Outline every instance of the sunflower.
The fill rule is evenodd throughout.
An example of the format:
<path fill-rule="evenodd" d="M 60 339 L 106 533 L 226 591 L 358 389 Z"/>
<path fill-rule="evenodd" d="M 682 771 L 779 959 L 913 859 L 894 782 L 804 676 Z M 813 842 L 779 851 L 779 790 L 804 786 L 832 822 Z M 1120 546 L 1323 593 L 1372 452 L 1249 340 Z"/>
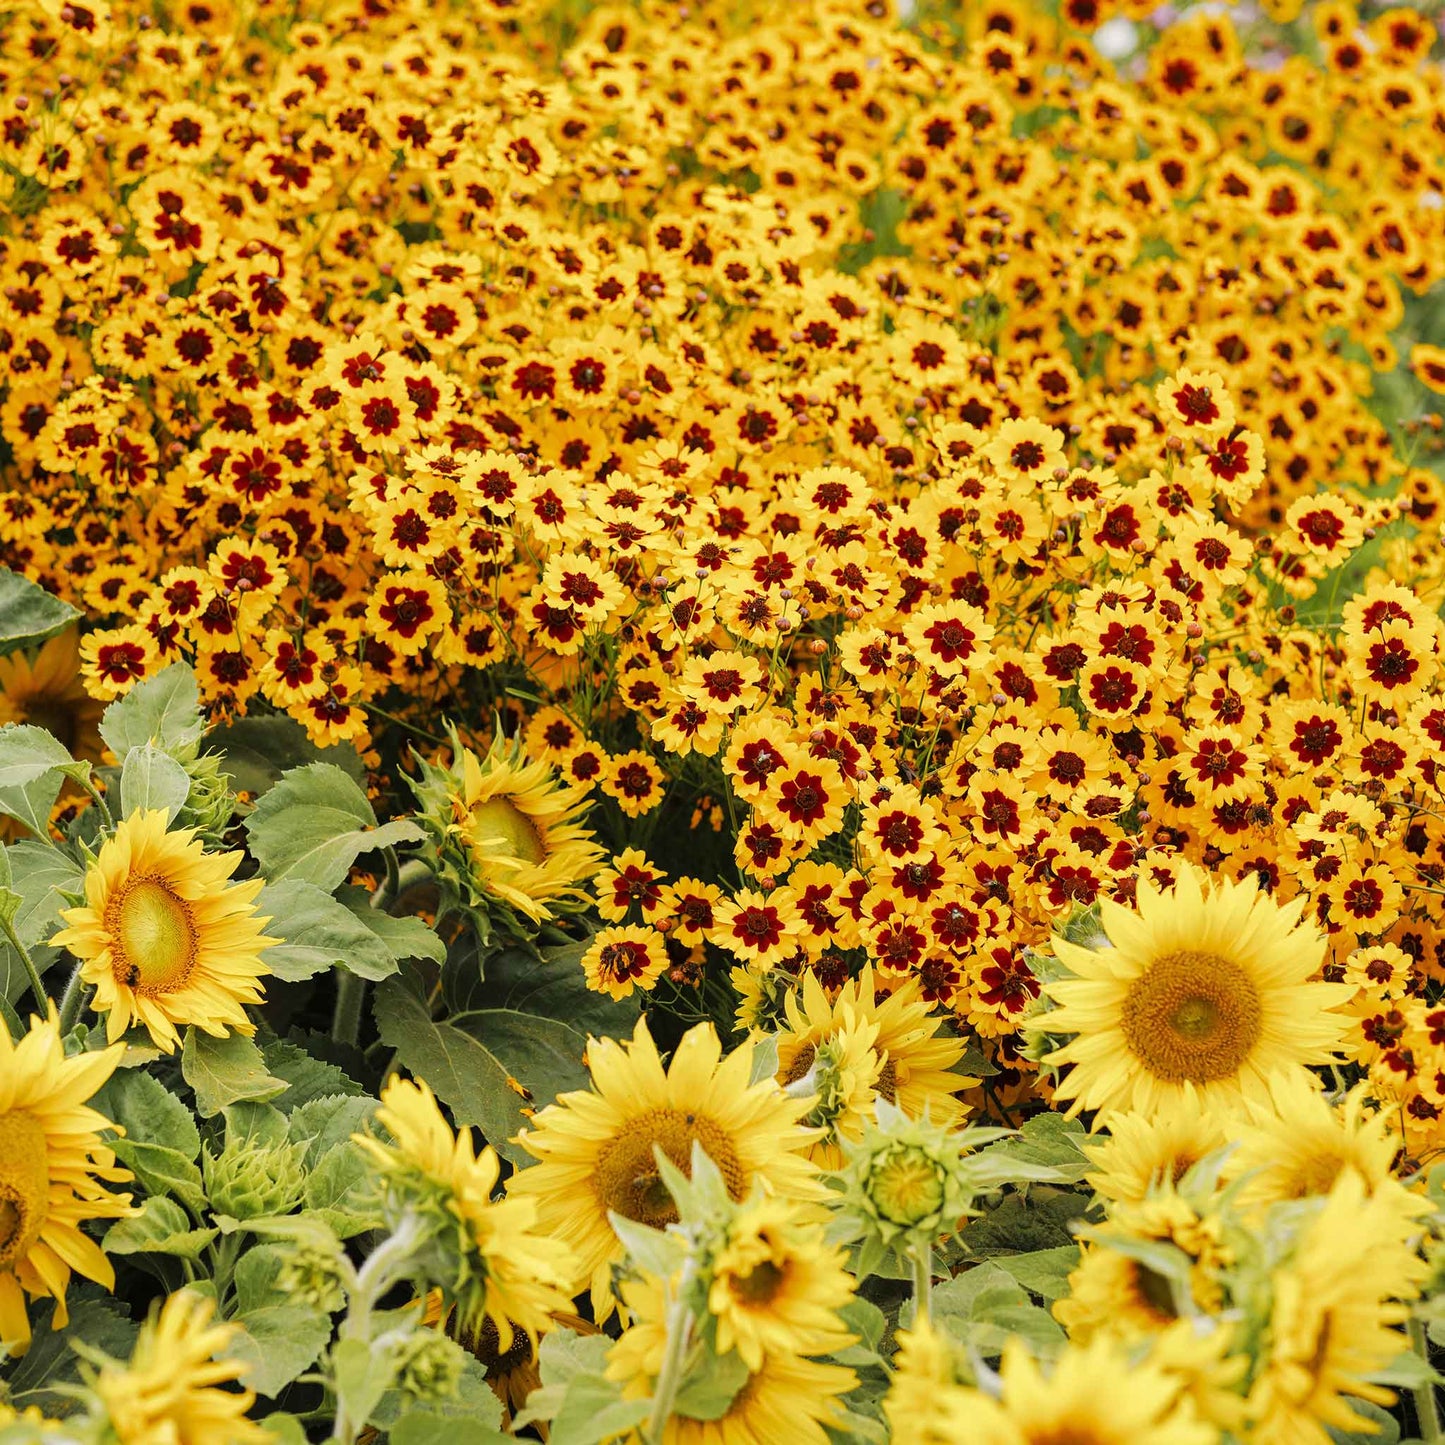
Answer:
<path fill-rule="evenodd" d="M 1303 1231 L 1289 1262 L 1275 1271 L 1263 1366 L 1250 1390 L 1251 1441 L 1263 1445 L 1324 1445 L 1328 1426 L 1348 1435 L 1373 1428 L 1347 1402 L 1352 1396 L 1386 1408 L 1394 1402 L 1394 1393 L 1367 1380 L 1410 1346 L 1397 1327 L 1410 1313 L 1403 1301 L 1415 1297 L 1428 1268 L 1411 1243 L 1416 1230 L 1384 1194 L 1368 1195 L 1361 1175 L 1346 1169 Z M 1416 1214 L 1429 1208 L 1420 1200 Z"/>
<path fill-rule="evenodd" d="M 972 1392 L 959 1384 L 958 1352 L 948 1337 L 935 1329 L 926 1316 L 898 1334 L 898 1349 L 892 1364 L 892 1378 L 883 1406 L 891 1439 L 913 1445 L 951 1445 L 966 1437 L 968 1407 L 972 1402 Z"/>
<path fill-rule="evenodd" d="M 0 724 L 15 722 L 40 726 L 53 734 L 75 758 L 98 762 L 105 748 L 98 728 L 105 704 L 88 693 L 81 675 L 79 634 L 72 629 L 46 641 L 35 654 L 16 652 L 0 658 Z"/>
<path fill-rule="evenodd" d="M 654 1148 L 660 1148 L 682 1171 L 690 1170 L 693 1143 L 700 1144 L 719 1170 L 734 1200 L 745 1199 L 760 1181 L 768 1191 L 786 1199 L 820 1199 L 822 1190 L 807 1153 L 816 1135 L 799 1123 L 813 1100 L 788 1098 L 771 1079 L 750 1084 L 751 1050 L 740 1047 L 723 1060 L 719 1038 L 710 1023 L 688 1030 L 665 1071 L 645 1021 L 639 1021 L 630 1044 L 610 1039 L 592 1040 L 588 1052 L 594 1089 L 566 1093 L 536 1116 L 534 1129 L 522 1132 L 517 1142 L 540 1163 L 519 1171 L 510 1182 L 509 1195 L 535 1200 L 540 1230 L 570 1245 L 578 1260 L 577 1287 L 589 1286 L 599 1322 L 614 1310 L 609 1269 L 624 1252 L 609 1222 L 609 1211 L 658 1229 L 677 1220 L 676 1208 L 657 1170 Z"/>
<path fill-rule="evenodd" d="M 661 1435 L 663 1445 L 791 1445 L 825 1445 L 830 1438 L 826 1428 L 839 1414 L 839 1398 L 859 1382 L 851 1369 L 783 1352 L 763 1355 L 721 1417 L 707 1421 L 673 1414 Z M 637 1320 L 609 1350 L 606 1376 L 622 1384 L 625 1396 L 636 1399 L 653 1393 L 667 1347 L 665 1282 L 653 1275 L 627 1281 L 621 1288 L 628 1311 Z"/>
<path fill-rule="evenodd" d="M 169 1296 L 158 1312 L 143 1326 L 128 1364 L 103 1366 L 92 1388 L 107 1413 L 110 1432 L 118 1445 L 155 1445 L 163 1440 L 181 1445 L 269 1445 L 273 1433 L 244 1418 L 255 1399 L 254 1391 L 219 1388 L 238 1380 L 249 1367 L 239 1359 L 214 1359 L 232 1343 L 240 1327 L 211 1321 L 216 1303 L 183 1290 Z"/>
<path fill-rule="evenodd" d="M 1174 1106 L 1156 1116 L 1130 1112 L 1110 1113 L 1106 1132 L 1082 1146 L 1094 1167 L 1087 1180 L 1102 1198 L 1122 1203 L 1141 1203 L 1157 1185 L 1175 1185 L 1199 1161 L 1228 1143 L 1218 1114 L 1204 1107 L 1197 1089 L 1186 1084 Z"/>
<path fill-rule="evenodd" d="M 926 1111 L 934 1123 L 955 1125 L 966 1111 L 956 1092 L 980 1082 L 953 1072 L 965 1053 L 963 1040 L 938 1035 L 943 1019 L 931 1012 L 916 977 L 910 975 L 897 989 L 878 998 L 874 969 L 868 964 L 857 979 L 845 983 L 831 1004 L 815 972 L 805 973 L 800 989 L 794 989 L 784 1000 L 786 1025 L 778 1034 L 780 1082 L 789 1083 L 805 1075 L 821 1042 L 844 1028 L 847 1018 L 877 1027 L 873 1047 L 884 1061 L 874 1087 L 878 1094 L 916 1119 Z"/>
<path fill-rule="evenodd" d="M 1069 1345 L 1061 1352 L 1047 1377 L 1016 1338 L 1005 1345 L 1001 1364 L 1002 1396 L 996 1401 L 979 1391 L 963 1391 L 969 1398 L 959 1417 L 968 1427 L 956 1437 L 973 1445 L 1217 1445 L 1218 1431 L 1198 1419 L 1178 1380 L 1147 1360 L 1131 1365 L 1121 1347 L 1102 1337 L 1084 1346 Z"/>
<path fill-rule="evenodd" d="M 564 784 L 549 763 L 528 760 L 517 746 L 494 745 L 483 759 L 454 741 L 450 767 L 425 766 L 416 790 L 424 808 L 423 819 L 439 830 L 444 856 L 456 850 L 460 888 L 470 902 L 482 907 L 491 901 L 537 925 L 585 906 L 590 897 L 582 885 L 598 871 L 605 855 L 592 833 L 580 823 L 589 806 L 587 787 Z"/>
<path fill-rule="evenodd" d="M 453 1133 L 428 1085 L 397 1078 L 383 1090 L 376 1120 L 391 1137 L 390 1144 L 370 1134 L 353 1136 L 373 1160 L 391 1194 L 401 1206 L 428 1212 L 446 1222 L 436 1239 L 454 1279 L 444 1285 L 444 1297 L 455 1306 L 454 1331 L 465 1345 L 490 1321 L 501 1350 L 511 1349 L 515 1327 L 538 1335 L 549 1327 L 553 1311 L 569 1309 L 571 1297 L 560 1288 L 573 1272 L 573 1260 L 563 1246 L 534 1232 L 536 1211 L 532 1200 L 520 1198 L 493 1199 L 501 1166 L 494 1150 L 486 1146 L 477 1154 L 469 1128 Z"/>
<path fill-rule="evenodd" d="M 84 1220 L 130 1215 L 129 1196 L 112 1196 L 99 1183 L 128 1181 L 130 1173 L 115 1167 L 115 1154 L 101 1143 L 99 1132 L 115 1126 L 85 1103 L 111 1076 L 124 1049 L 119 1046 L 66 1059 L 56 1016 L 32 1019 L 29 1031 L 16 1042 L 0 1019 L 0 1352 L 22 1354 L 31 1340 L 25 1297 L 55 1297 L 54 1328 L 67 1324 L 65 1296 L 72 1270 L 113 1289 L 115 1275 L 108 1259 L 80 1226 Z"/>
<path fill-rule="evenodd" d="M 1241 1206 L 1267 1206 L 1274 1202 L 1328 1194 L 1343 1171 L 1354 1170 L 1372 1193 L 1397 1191 L 1408 1212 L 1413 1198 L 1393 1179 L 1392 1164 L 1403 1143 L 1390 1115 L 1365 1111 L 1365 1085 L 1352 1090 L 1336 1107 L 1307 1075 L 1280 1075 L 1270 1080 L 1267 1102 L 1248 1101 L 1246 1115 L 1232 1124 L 1230 1133 L 1237 1146 L 1224 1164 L 1223 1179 L 1243 1181 L 1235 1197 Z"/>
<path fill-rule="evenodd" d="M 802 1222 L 798 1207 L 777 1199 L 760 1198 L 742 1207 L 730 1224 L 725 1241 L 715 1257 L 707 1305 L 717 1321 L 717 1348 L 721 1354 L 735 1349 L 751 1371 L 762 1369 L 764 1353 L 823 1354 L 841 1348 L 854 1339 L 836 1314 L 852 1298 L 855 1283 L 844 1267 L 841 1252 L 824 1244 L 821 1228 Z"/>
<path fill-rule="evenodd" d="M 1056 1098 L 1073 1101 L 1071 1111 L 1129 1109 L 1154 1114 L 1175 1108 L 1191 1084 L 1209 1108 L 1245 1096 L 1264 1097 L 1269 1074 L 1329 1061 L 1347 1023 L 1332 1009 L 1350 1000 L 1352 987 L 1311 981 L 1323 961 L 1325 943 L 1314 928 L 1299 921 L 1304 897 L 1282 907 L 1260 892 L 1255 874 L 1240 882 L 1220 880 L 1206 893 L 1201 872 L 1185 865 L 1172 892 L 1160 892 L 1141 876 L 1135 913 L 1107 899 L 1101 903 L 1101 922 L 1112 947 L 1093 950 L 1056 937 L 1055 955 L 1074 976 L 1043 984 L 1059 1007 L 1032 1021 L 1037 1030 L 1077 1036 L 1047 1056 L 1048 1063 L 1074 1065 L 1056 1087 Z"/>
<path fill-rule="evenodd" d="M 245 856 L 239 851 L 208 855 L 192 830 L 167 831 L 167 813 L 157 810 L 132 813 L 102 846 L 85 879 L 86 904 L 61 912 L 67 926 L 49 940 L 83 961 L 82 979 L 95 986 L 94 1009 L 107 1014 L 107 1036 L 114 1043 L 137 1021 L 147 1029 L 158 1049 L 172 1053 L 180 1039 L 176 1025 L 191 1025 L 214 1036 L 255 1033 L 243 1005 L 262 1002 L 261 976 L 268 972 L 259 955 L 277 941 L 261 934 L 269 919 L 255 916 L 254 900 L 263 886 L 260 878 L 234 885 L 227 882 Z"/>

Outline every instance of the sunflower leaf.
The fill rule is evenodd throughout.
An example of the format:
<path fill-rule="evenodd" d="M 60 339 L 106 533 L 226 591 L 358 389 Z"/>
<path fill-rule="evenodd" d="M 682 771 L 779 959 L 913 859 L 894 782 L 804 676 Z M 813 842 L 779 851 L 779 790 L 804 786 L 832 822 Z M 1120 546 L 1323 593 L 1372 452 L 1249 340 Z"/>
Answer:
<path fill-rule="evenodd" d="M 8 569 L 0 569 L 0 653 L 7 654 L 21 647 L 34 645 L 60 633 L 77 621 L 82 615 L 77 609 L 28 579 Z"/>
<path fill-rule="evenodd" d="M 331 1317 L 320 1310 L 290 1302 L 260 1306 L 233 1318 L 242 1330 L 230 1343 L 228 1353 L 248 1366 L 241 1382 L 263 1396 L 273 1398 L 317 1359 L 332 1334 Z"/>
<path fill-rule="evenodd" d="M 193 1260 L 198 1260 L 219 1231 L 213 1228 L 194 1228 L 190 1217 L 182 1206 L 169 1198 L 154 1196 L 145 1201 L 138 1216 L 117 1221 L 106 1233 L 104 1243 L 106 1252 L 113 1255 L 126 1254 L 160 1253 Z"/>
<path fill-rule="evenodd" d="M 176 663 L 137 684 L 107 708 L 100 724 L 101 736 L 115 757 L 124 763 L 132 750 L 151 745 L 167 753 L 200 740 L 203 730 L 196 679 L 190 667 L 183 663 Z"/>
<path fill-rule="evenodd" d="M 399 969 L 398 959 L 382 936 L 370 928 L 356 914 L 316 885 L 293 877 L 267 886 L 257 899 L 257 912 L 272 919 L 267 932 L 285 941 L 265 953 L 265 963 L 278 978 L 289 981 L 304 980 L 334 966 L 373 981 L 388 977 Z"/>
<path fill-rule="evenodd" d="M 252 1040 L 234 1032 L 219 1039 L 193 1028 L 188 1028 L 182 1053 L 182 1074 L 195 1093 L 197 1111 L 206 1119 L 217 1115 L 229 1104 L 248 1099 L 264 1101 L 274 1098 L 286 1090 L 288 1081 L 273 1076 L 267 1071 L 261 1051 Z"/>
<path fill-rule="evenodd" d="M 186 802 L 191 786 L 190 778 L 185 769 L 160 747 L 150 742 L 129 751 L 125 757 L 120 780 L 120 798 L 122 813 L 128 815 L 138 810 L 165 810 L 168 823 L 173 822 Z"/>
<path fill-rule="evenodd" d="M 0 812 L 17 819 L 42 839 L 48 836 L 49 816 L 66 778 L 89 777 L 89 765 L 77 763 L 55 736 L 41 727 L 12 723 L 0 728 Z"/>
<path fill-rule="evenodd" d="M 195 1160 L 200 1150 L 200 1134 L 190 1110 L 157 1078 L 141 1069 L 121 1068 L 116 1071 L 89 1102 L 92 1107 L 126 1131 L 131 1139 L 173 1150 L 186 1160 Z"/>

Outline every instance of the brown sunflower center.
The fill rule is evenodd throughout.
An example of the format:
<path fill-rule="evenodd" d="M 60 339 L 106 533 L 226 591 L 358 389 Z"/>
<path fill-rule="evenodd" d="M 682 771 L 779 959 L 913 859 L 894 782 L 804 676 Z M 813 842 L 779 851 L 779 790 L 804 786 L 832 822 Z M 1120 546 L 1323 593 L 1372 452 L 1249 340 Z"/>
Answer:
<path fill-rule="evenodd" d="M 816 1057 L 816 1046 L 810 1042 L 802 1046 L 782 1072 L 779 1082 L 785 1088 L 804 1078 L 812 1067 Z"/>
<path fill-rule="evenodd" d="M 749 1273 L 733 1275 L 731 1293 L 741 1302 L 750 1307 L 766 1307 L 774 1301 L 782 1289 L 787 1275 L 786 1269 L 769 1260 L 761 1260 Z"/>
<path fill-rule="evenodd" d="M 1132 985 L 1123 1005 L 1122 1028 L 1130 1048 L 1152 1074 L 1167 1081 L 1205 1083 L 1234 1076 L 1250 1055 L 1261 1033 L 1262 1013 L 1258 991 L 1246 971 L 1233 961 L 1213 954 L 1183 951 L 1156 958 Z"/>
<path fill-rule="evenodd" d="M 497 840 L 503 840 L 505 853 L 532 865 L 542 864 L 547 859 L 547 849 L 542 833 L 534 821 L 506 797 L 496 797 L 476 803 L 471 810 L 471 828 L 474 838 L 492 844 Z"/>
<path fill-rule="evenodd" d="M 678 1220 L 676 1207 L 659 1172 L 653 1148 L 658 1147 L 689 1178 L 693 1142 L 699 1142 L 720 1173 L 732 1198 L 742 1199 L 748 1179 L 729 1133 L 705 1115 L 668 1108 L 653 1109 L 628 1122 L 599 1152 L 593 1176 L 594 1194 L 605 1209 L 658 1229 Z"/>
<path fill-rule="evenodd" d="M 142 878 L 129 881 L 118 893 L 107 910 L 106 922 L 114 939 L 114 973 L 118 982 L 140 994 L 155 995 L 181 989 L 187 981 L 196 961 L 198 932 L 191 905 L 158 878 Z"/>
<path fill-rule="evenodd" d="M 50 1183 L 45 1133 L 41 1124 L 28 1113 L 12 1111 L 0 1114 L 0 1270 L 8 1270 L 25 1257 L 39 1238 L 48 1213 Z"/>

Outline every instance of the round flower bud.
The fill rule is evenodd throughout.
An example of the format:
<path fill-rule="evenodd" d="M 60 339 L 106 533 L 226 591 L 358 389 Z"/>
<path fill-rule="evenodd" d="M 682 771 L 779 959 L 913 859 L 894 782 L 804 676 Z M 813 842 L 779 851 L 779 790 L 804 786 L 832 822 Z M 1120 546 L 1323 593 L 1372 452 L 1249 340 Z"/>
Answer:
<path fill-rule="evenodd" d="M 304 1192 L 305 1174 L 301 1159 L 302 1147 L 283 1144 L 262 1148 L 247 1144 L 242 1147 L 227 1146 L 218 1157 L 207 1152 L 203 1157 L 203 1172 L 207 1194 L 214 1211 L 241 1220 L 288 1213 L 300 1202 Z"/>

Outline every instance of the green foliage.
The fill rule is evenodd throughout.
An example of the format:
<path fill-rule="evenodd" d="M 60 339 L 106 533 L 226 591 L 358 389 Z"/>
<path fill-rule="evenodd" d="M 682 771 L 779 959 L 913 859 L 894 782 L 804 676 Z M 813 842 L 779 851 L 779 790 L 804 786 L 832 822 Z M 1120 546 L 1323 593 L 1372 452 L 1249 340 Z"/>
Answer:
<path fill-rule="evenodd" d="M 184 664 L 177 663 L 139 682 L 122 697 L 108 706 L 100 725 L 101 737 L 118 760 L 125 761 L 132 750 L 152 747 L 169 755 L 199 742 L 203 732 L 197 685 L 193 671 Z"/>
<path fill-rule="evenodd" d="M 0 654 L 7 654 L 21 648 L 34 646 L 61 632 L 80 620 L 81 612 L 27 578 L 8 569 L 0 569 Z"/>
<path fill-rule="evenodd" d="M 40 837 L 47 837 L 49 816 L 67 779 L 80 783 L 90 777 L 89 766 L 74 760 L 66 749 L 51 733 L 40 727 L 12 723 L 0 728 L 0 813 L 15 818 Z"/>
<path fill-rule="evenodd" d="M 270 932 L 286 941 L 266 952 L 265 962 L 277 977 L 287 981 L 300 981 L 337 966 L 366 979 L 379 980 L 396 972 L 400 962 L 380 930 L 370 928 L 358 914 L 312 883 L 293 877 L 266 886 L 258 899 L 257 908 L 273 920 Z"/>
<path fill-rule="evenodd" d="M 122 812 L 127 815 L 138 810 L 165 810 L 168 823 L 175 820 L 186 803 L 190 790 L 190 779 L 184 767 L 154 743 L 147 743 L 134 748 L 125 755 L 120 781 L 120 800 Z"/>
<path fill-rule="evenodd" d="M 234 1032 L 220 1039 L 192 1028 L 187 1030 L 182 1055 L 182 1071 L 187 1082 L 194 1091 L 197 1111 L 205 1118 L 215 1117 L 228 1105 L 244 1100 L 267 1100 L 276 1098 L 286 1090 L 288 1081 L 270 1074 L 261 1051 L 252 1040 Z"/>

